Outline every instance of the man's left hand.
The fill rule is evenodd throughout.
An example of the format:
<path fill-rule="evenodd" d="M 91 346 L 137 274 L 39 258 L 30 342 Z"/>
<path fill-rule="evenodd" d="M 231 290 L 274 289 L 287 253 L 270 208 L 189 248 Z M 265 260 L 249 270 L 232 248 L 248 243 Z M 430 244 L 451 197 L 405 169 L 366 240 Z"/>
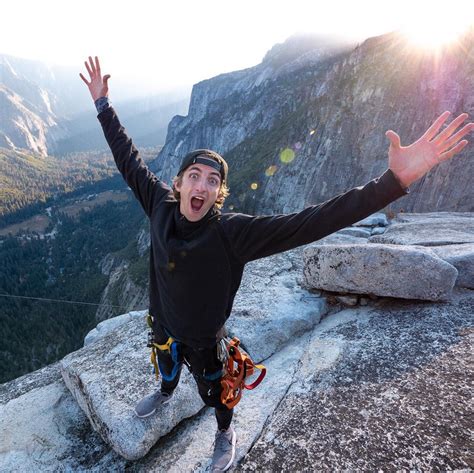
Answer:
<path fill-rule="evenodd" d="M 464 113 L 460 115 L 447 126 L 443 131 L 438 134 L 439 130 L 448 118 L 451 112 L 446 111 L 436 119 L 436 120 L 420 139 L 408 146 L 401 146 L 399 135 L 391 130 L 386 131 L 386 136 L 390 140 L 389 155 L 389 167 L 398 179 L 401 185 L 408 188 L 412 183 L 422 177 L 432 168 L 441 162 L 449 159 L 459 152 L 468 144 L 467 140 L 460 141 L 465 135 L 474 129 L 474 123 L 468 123 L 453 135 L 456 130 L 467 118 L 468 114 Z"/>

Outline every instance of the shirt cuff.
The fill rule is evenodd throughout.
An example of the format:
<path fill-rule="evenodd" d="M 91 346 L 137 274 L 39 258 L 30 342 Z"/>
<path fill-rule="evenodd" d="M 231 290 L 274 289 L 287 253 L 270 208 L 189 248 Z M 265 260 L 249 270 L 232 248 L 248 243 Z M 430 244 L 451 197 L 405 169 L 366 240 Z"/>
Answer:
<path fill-rule="evenodd" d="M 409 187 L 404 187 L 398 178 L 389 167 L 384 173 L 383 176 L 384 177 L 386 182 L 388 178 L 392 182 L 392 186 L 393 188 L 393 184 L 400 190 L 402 191 L 402 195 L 405 195 L 410 193 L 410 191 Z"/>
<path fill-rule="evenodd" d="M 98 115 L 99 114 L 103 111 L 109 108 L 111 105 L 109 100 L 108 97 L 104 96 L 97 99 L 94 103 L 96 107 L 97 111 Z"/>

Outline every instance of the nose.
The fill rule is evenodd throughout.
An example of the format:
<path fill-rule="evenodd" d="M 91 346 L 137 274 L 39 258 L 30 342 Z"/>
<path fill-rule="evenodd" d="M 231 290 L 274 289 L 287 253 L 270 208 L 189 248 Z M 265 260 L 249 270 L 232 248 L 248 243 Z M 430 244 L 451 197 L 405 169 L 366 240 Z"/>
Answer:
<path fill-rule="evenodd" d="M 197 179 L 194 187 L 196 192 L 202 192 L 206 187 L 206 183 L 202 180 L 204 179 Z"/>

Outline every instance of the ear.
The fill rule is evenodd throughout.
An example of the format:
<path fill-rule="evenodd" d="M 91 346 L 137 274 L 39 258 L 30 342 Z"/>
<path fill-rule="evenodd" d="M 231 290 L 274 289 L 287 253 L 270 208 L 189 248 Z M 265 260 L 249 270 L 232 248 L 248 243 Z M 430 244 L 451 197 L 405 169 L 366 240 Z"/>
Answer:
<path fill-rule="evenodd" d="M 173 184 L 173 187 L 179 192 L 180 192 L 181 182 L 180 180 L 176 180 Z"/>

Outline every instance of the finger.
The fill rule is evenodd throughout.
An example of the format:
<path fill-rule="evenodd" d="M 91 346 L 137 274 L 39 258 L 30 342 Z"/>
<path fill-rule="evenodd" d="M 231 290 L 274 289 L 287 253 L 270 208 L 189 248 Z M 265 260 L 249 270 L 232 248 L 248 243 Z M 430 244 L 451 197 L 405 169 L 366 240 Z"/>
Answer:
<path fill-rule="evenodd" d="M 103 79 L 103 83 L 107 88 L 108 86 L 108 81 L 107 83 L 108 79 L 112 76 L 108 75 L 105 75 Z"/>
<path fill-rule="evenodd" d="M 438 150 L 438 151 L 442 152 L 450 148 L 454 145 L 462 138 L 467 134 L 473 130 L 474 130 L 474 123 L 470 123 L 468 124 L 467 124 L 453 136 L 443 143 L 439 145 Z"/>
<path fill-rule="evenodd" d="M 459 143 L 453 148 L 452 149 L 441 154 L 439 158 L 439 161 L 445 161 L 451 158 L 457 153 L 461 151 L 468 143 L 468 140 L 464 140 Z"/>
<path fill-rule="evenodd" d="M 83 73 L 79 73 L 79 74 L 82 79 L 86 84 L 88 87 L 90 84 L 82 74 Z"/>
<path fill-rule="evenodd" d="M 89 60 L 91 69 L 94 73 L 95 75 L 96 71 L 95 66 L 91 56 L 89 56 Z"/>
<path fill-rule="evenodd" d="M 391 130 L 388 130 L 385 134 L 386 136 L 389 140 L 391 145 L 396 148 L 400 148 L 401 146 L 400 138 L 398 134 Z"/>
<path fill-rule="evenodd" d="M 450 137 L 462 122 L 464 122 L 468 115 L 467 113 L 464 113 L 460 115 L 454 120 L 435 138 L 434 138 L 432 142 L 437 146 L 441 145 L 443 141 Z"/>
<path fill-rule="evenodd" d="M 449 111 L 445 111 L 444 113 L 440 115 L 425 133 L 422 137 L 422 139 L 431 140 L 438 132 L 441 127 L 447 119 L 449 117 L 450 113 Z"/>
<path fill-rule="evenodd" d="M 95 56 L 95 62 L 96 70 L 98 75 L 101 76 L 101 70 L 99 60 L 97 56 Z"/>
<path fill-rule="evenodd" d="M 84 62 L 84 63 L 89 74 L 91 79 L 93 78 L 93 74 L 91 69 L 87 61 Z"/>

